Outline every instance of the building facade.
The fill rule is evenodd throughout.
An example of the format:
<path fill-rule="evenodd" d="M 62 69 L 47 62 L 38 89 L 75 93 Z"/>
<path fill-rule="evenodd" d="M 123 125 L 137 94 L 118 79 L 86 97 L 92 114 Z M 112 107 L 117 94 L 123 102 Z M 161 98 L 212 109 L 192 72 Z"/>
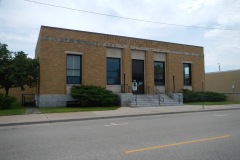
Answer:
<path fill-rule="evenodd" d="M 35 56 L 39 60 L 40 66 L 40 77 L 37 89 L 37 105 L 41 107 L 46 106 L 63 106 L 67 101 L 71 100 L 70 91 L 71 86 L 76 85 L 93 85 L 105 87 L 110 90 L 116 93 L 132 93 L 132 84 L 136 81 L 137 91 L 138 94 L 148 94 L 150 89 L 162 93 L 177 92 L 184 88 L 187 88 L 196 91 L 202 90 L 202 82 L 204 79 L 204 55 L 203 47 L 164 42 L 142 39 L 81 31 L 42 26 L 40 30 Z"/>
<path fill-rule="evenodd" d="M 228 71 L 224 71 L 216 72 L 206 73 L 205 78 L 205 83 L 206 91 L 211 91 L 215 92 L 224 93 L 227 97 L 228 100 L 240 101 L 240 70 L 232 70 Z"/>

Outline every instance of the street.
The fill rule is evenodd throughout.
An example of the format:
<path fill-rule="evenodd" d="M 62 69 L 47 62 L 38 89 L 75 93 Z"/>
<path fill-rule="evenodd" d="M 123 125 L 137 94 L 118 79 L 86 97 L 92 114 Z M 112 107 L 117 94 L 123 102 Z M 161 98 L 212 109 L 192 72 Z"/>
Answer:
<path fill-rule="evenodd" d="M 126 118 L 94 120 L 83 121 L 33 125 L 0 127 L 0 159 L 3 160 L 240 160 L 240 110 L 229 110 L 227 111 L 204 112 L 194 113 L 189 113 L 149 116 Z"/>

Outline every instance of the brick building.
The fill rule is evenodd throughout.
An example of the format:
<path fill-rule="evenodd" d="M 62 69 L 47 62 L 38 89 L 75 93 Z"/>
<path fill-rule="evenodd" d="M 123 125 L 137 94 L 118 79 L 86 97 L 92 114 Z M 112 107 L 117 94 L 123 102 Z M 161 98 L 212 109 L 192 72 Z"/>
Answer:
<path fill-rule="evenodd" d="M 215 92 L 224 93 L 227 97 L 228 100 L 240 101 L 240 70 L 228 70 L 230 71 L 226 71 L 214 72 L 206 73 L 205 78 L 205 83 L 206 91 L 211 91 Z"/>
<path fill-rule="evenodd" d="M 204 58 L 203 47 L 164 42 L 151 40 L 96 33 L 73 30 L 42 26 L 40 32 L 36 48 L 35 57 L 39 60 L 40 66 L 40 78 L 36 96 L 37 105 L 41 107 L 44 106 L 65 106 L 67 101 L 71 100 L 70 91 L 71 86 L 76 85 L 94 85 L 101 86 L 120 94 L 128 92 L 131 93 L 132 82 L 137 82 L 137 89 L 138 94 L 148 94 L 150 89 L 162 93 L 177 92 L 184 88 L 188 88 L 195 91 L 202 90 L 202 81 L 204 74 Z"/>

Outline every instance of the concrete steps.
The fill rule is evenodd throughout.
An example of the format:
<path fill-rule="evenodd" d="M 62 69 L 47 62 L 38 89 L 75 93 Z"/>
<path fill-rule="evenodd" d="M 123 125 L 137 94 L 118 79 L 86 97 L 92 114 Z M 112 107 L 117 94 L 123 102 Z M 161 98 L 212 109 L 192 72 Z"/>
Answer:
<path fill-rule="evenodd" d="M 160 94 L 160 97 L 157 95 L 132 95 L 134 96 L 134 100 L 129 104 L 129 106 L 134 107 L 149 107 L 166 106 L 174 106 L 183 105 L 183 103 L 178 103 L 180 102 L 171 98 L 165 94 Z M 159 100 L 160 98 L 160 103 L 159 104 Z"/>

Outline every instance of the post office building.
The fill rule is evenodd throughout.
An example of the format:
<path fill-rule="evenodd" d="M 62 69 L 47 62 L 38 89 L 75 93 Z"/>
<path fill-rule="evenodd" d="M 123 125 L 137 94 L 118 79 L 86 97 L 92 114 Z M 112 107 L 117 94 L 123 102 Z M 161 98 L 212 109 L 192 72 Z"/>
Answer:
<path fill-rule="evenodd" d="M 67 102 L 72 100 L 70 93 L 71 86 L 76 85 L 92 85 L 101 86 L 116 93 L 123 98 L 125 94 L 128 97 L 135 94 L 142 95 L 149 95 L 154 93 L 161 94 L 166 96 L 170 93 L 178 93 L 182 88 L 187 88 L 194 91 L 198 91 L 202 90 L 202 82 L 204 78 L 204 54 L 203 47 L 190 45 L 172 43 L 152 40 L 121 36 L 97 33 L 74 30 L 44 26 L 41 26 L 35 56 L 39 60 L 40 68 L 40 76 L 36 96 L 37 105 L 40 107 L 49 106 L 64 106 Z M 131 100 L 126 100 L 126 96 L 124 97 L 126 102 Z M 127 106 L 127 103 L 122 104 Z"/>

